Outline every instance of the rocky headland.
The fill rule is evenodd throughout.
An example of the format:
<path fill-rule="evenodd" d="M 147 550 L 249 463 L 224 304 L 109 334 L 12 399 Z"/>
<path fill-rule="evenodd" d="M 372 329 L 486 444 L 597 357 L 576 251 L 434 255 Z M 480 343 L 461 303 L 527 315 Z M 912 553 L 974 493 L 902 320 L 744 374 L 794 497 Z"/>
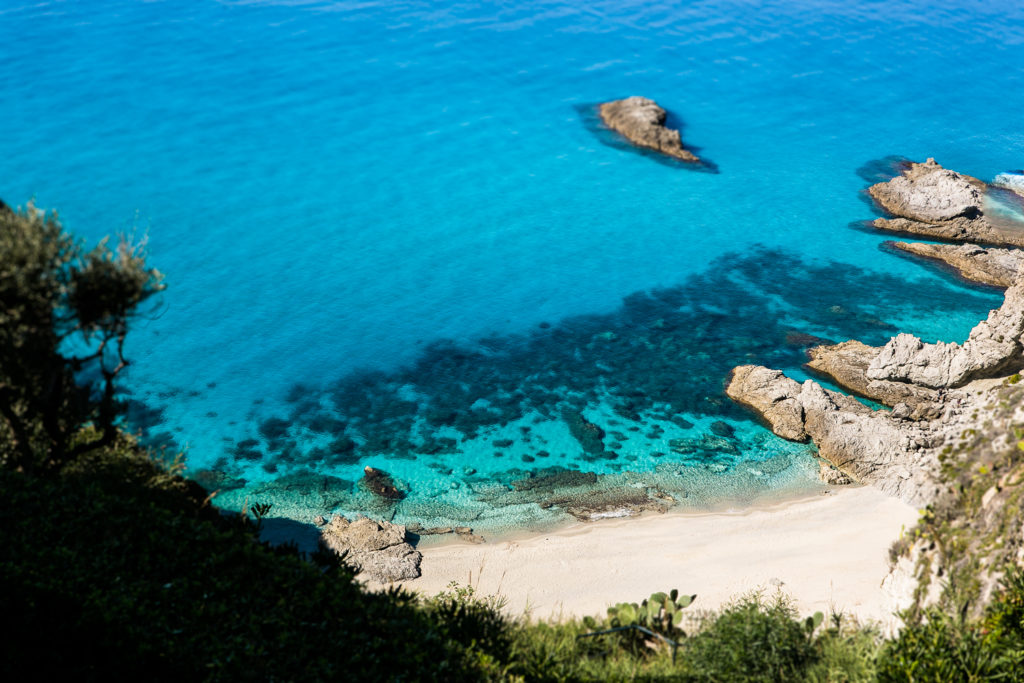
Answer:
<path fill-rule="evenodd" d="M 925 163 L 910 163 L 900 176 L 871 186 L 867 193 L 893 217 L 876 219 L 871 223 L 876 228 L 894 232 L 918 235 L 942 241 L 1016 247 L 1024 246 L 1024 231 L 1010 228 L 985 213 L 984 198 L 989 186 L 979 179 L 944 168 L 931 157 Z"/>
<path fill-rule="evenodd" d="M 666 127 L 667 112 L 654 101 L 643 97 L 634 96 L 601 104 L 599 110 L 601 118 L 608 127 L 622 135 L 635 145 L 654 150 L 682 161 L 694 163 L 699 162 L 699 158 L 683 146 L 680 132 Z"/>
<path fill-rule="evenodd" d="M 965 343 L 926 343 L 910 334 L 898 334 L 883 346 L 873 347 L 855 340 L 809 348 L 807 368 L 847 390 L 888 407 L 876 410 L 846 394 L 829 390 L 812 380 L 797 382 L 776 369 L 749 365 L 732 370 L 726 394 L 757 413 L 777 435 L 788 439 L 813 441 L 825 463 L 823 477 L 835 481 L 837 472 L 878 488 L 924 509 L 918 527 L 893 549 L 891 583 L 913 583 L 915 606 L 942 601 L 962 612 L 979 609 L 989 598 L 1006 562 L 1024 557 L 1024 517 L 1020 508 L 1024 479 L 1024 389 L 1019 384 L 1024 354 L 1024 254 L 1014 249 L 981 247 L 976 244 L 943 245 L 900 243 L 891 246 L 908 253 L 948 264 L 966 279 L 1006 289 L 1004 303 L 973 329 Z M 961 242 L 974 241 L 1007 245 L 1024 244 L 1024 225 L 1018 236 L 987 221 L 981 204 L 986 186 L 980 180 L 945 169 L 930 159 L 925 164 L 912 164 L 900 177 L 870 187 L 870 194 L 895 217 L 875 220 L 877 227 Z"/>

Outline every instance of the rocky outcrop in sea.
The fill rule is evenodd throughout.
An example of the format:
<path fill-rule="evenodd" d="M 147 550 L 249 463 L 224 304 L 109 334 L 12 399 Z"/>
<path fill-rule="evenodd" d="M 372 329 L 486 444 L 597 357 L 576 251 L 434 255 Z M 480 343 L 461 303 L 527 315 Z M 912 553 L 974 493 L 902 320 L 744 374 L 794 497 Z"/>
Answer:
<path fill-rule="evenodd" d="M 1024 360 L 1024 255 L 1013 249 L 980 247 L 975 244 L 941 245 L 899 243 L 895 248 L 951 265 L 966 279 L 1007 289 L 1003 304 L 974 328 L 965 343 L 926 343 L 911 334 L 898 334 L 879 347 L 854 340 L 809 348 L 807 368 L 852 393 L 892 408 L 875 409 L 846 394 L 828 390 L 812 379 L 799 383 L 777 370 L 749 364 L 732 370 L 726 395 L 756 412 L 777 435 L 793 440 L 813 440 L 823 460 L 822 479 L 837 484 L 841 475 L 877 487 L 925 510 L 916 530 L 893 548 L 893 584 L 913 578 L 915 602 L 943 601 L 959 610 L 979 610 L 997 585 L 1001 565 L 1024 557 L 1024 514 L 1024 388 L 1019 384 Z M 984 182 L 943 168 L 930 159 L 924 164 L 911 164 L 899 178 L 872 186 L 869 193 L 896 218 L 875 220 L 875 226 L 950 240 L 1024 245 L 1024 224 L 1017 236 L 987 222 L 983 208 Z"/>
<path fill-rule="evenodd" d="M 635 145 L 651 149 L 685 162 L 700 162 L 699 158 L 682 145 L 680 132 L 666 127 L 667 112 L 651 99 L 634 96 L 601 104 L 599 110 L 600 116 L 606 125 L 622 135 Z"/>

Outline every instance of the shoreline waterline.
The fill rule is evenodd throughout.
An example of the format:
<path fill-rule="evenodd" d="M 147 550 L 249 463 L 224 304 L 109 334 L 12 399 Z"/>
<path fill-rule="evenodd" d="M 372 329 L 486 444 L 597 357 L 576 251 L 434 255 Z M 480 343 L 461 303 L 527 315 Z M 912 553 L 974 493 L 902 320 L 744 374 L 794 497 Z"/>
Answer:
<path fill-rule="evenodd" d="M 608 605 L 620 601 L 639 601 L 654 591 L 674 588 L 699 595 L 693 609 L 706 610 L 718 608 L 737 596 L 756 589 L 789 594 L 800 614 L 837 611 L 864 621 L 877 621 L 884 630 L 898 626 L 894 613 L 905 599 L 898 586 L 883 582 L 889 571 L 887 550 L 917 520 L 918 510 L 873 488 L 862 486 L 837 488 L 828 493 L 772 504 L 718 512 L 671 511 L 663 514 L 572 524 L 559 529 L 479 544 L 455 541 L 422 546 L 422 577 L 400 584 L 428 597 L 444 589 L 453 581 L 474 587 L 479 595 L 503 595 L 509 600 L 504 610 L 512 615 L 528 614 L 532 618 L 561 618 L 603 613 Z"/>
<path fill-rule="evenodd" d="M 483 537 L 485 543 L 491 544 L 529 540 L 548 534 L 570 535 L 576 531 L 581 533 L 595 526 L 625 524 L 650 518 L 674 517 L 739 516 L 780 508 L 834 494 L 837 490 L 863 488 L 859 483 L 836 488 L 822 482 L 817 485 L 801 482 L 757 492 L 745 492 L 747 496 L 719 497 L 712 501 L 683 498 L 664 510 L 611 510 L 597 514 L 589 519 L 578 519 L 568 515 L 557 517 L 539 518 L 532 524 L 519 525 L 503 522 L 498 518 L 473 526 L 474 533 Z M 415 547 L 419 550 L 472 544 L 454 533 L 425 535 L 419 534 Z"/>

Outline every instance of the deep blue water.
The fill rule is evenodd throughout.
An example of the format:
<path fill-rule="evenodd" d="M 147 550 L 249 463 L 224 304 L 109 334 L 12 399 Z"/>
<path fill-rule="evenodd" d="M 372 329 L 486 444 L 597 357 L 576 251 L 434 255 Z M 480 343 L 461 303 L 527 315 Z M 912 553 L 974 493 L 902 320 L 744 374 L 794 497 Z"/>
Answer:
<path fill-rule="evenodd" d="M 862 190 L 889 168 L 891 157 L 926 158 L 984 179 L 1024 165 L 1024 11 L 1018 2 L 703 1 L 675 7 L 652 2 L 507 2 L 503 3 L 118 1 L 25 3 L 0 1 L 0 65 L 5 75 L 0 106 L 0 198 L 58 209 L 67 228 L 92 240 L 114 231 L 148 232 L 151 259 L 170 283 L 158 313 L 137 324 L 128 349 L 135 362 L 127 378 L 136 422 L 186 448 L 192 469 L 215 467 L 251 479 L 269 479 L 308 468 L 354 481 L 365 463 L 387 468 L 410 485 L 413 498 L 481 506 L 466 466 L 482 477 L 555 465 L 606 473 L 651 470 L 674 458 L 668 439 L 701 437 L 721 418 L 739 431 L 739 455 L 704 453 L 703 469 L 724 477 L 743 463 L 782 454 L 806 465 L 806 450 L 770 436 L 722 398 L 721 383 L 731 365 L 754 361 L 799 372 L 803 348 L 792 332 L 880 343 L 900 329 L 930 339 L 960 340 L 1000 297 L 879 249 L 886 237 L 854 225 L 875 215 Z M 699 172 L 634 151 L 596 123 L 594 104 L 635 93 L 655 98 L 718 173 Z M 580 413 L 607 431 L 604 454 L 587 453 L 566 427 Z M 790 480 L 812 480 L 812 468 L 797 466 Z"/>

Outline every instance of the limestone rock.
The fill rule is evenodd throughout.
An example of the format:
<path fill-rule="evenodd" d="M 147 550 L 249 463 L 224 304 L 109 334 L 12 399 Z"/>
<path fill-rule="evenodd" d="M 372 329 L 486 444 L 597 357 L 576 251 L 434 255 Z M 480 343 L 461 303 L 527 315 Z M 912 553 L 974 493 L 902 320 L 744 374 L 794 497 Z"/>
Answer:
<path fill-rule="evenodd" d="M 786 438 L 801 440 L 810 437 L 818 447 L 820 456 L 852 480 L 872 484 L 884 491 L 914 504 L 922 504 L 933 498 L 937 491 L 937 455 L 933 446 L 942 439 L 929 432 L 927 426 L 908 426 L 890 417 L 886 411 L 873 411 L 851 397 L 828 390 L 809 380 L 800 385 L 779 371 L 757 366 L 740 366 L 734 370 L 726 392 L 730 397 L 752 408 L 768 421 L 775 433 Z"/>
<path fill-rule="evenodd" d="M 890 247 L 928 259 L 940 262 L 949 266 L 965 279 L 1001 288 L 1007 288 L 1011 286 L 1024 263 L 1024 251 L 1015 249 L 985 248 L 972 244 L 959 245 L 898 242 L 886 242 Z"/>
<path fill-rule="evenodd" d="M 698 162 L 699 158 L 683 147 L 679 131 L 666 128 L 665 123 L 667 116 L 666 112 L 652 100 L 642 97 L 635 96 L 606 103 L 600 105 L 600 114 L 604 123 L 636 145 L 652 149 L 685 162 Z"/>
<path fill-rule="evenodd" d="M 867 369 L 882 349 L 878 347 L 872 347 L 855 340 L 851 340 L 838 344 L 811 348 L 807 352 L 809 360 L 805 367 L 827 376 L 844 388 L 857 394 L 890 406 L 905 402 L 912 407 L 922 402 L 935 401 L 935 391 L 926 387 L 920 387 L 903 382 L 871 379 L 867 376 Z"/>
<path fill-rule="evenodd" d="M 384 521 L 377 521 L 362 517 L 351 522 L 343 516 L 336 516 L 321 532 L 322 539 L 327 546 L 340 554 L 347 553 L 346 560 L 360 571 L 365 577 L 377 582 L 386 583 L 419 577 L 422 555 L 406 541 L 406 527 Z"/>
<path fill-rule="evenodd" d="M 797 398 L 801 390 L 800 383 L 787 377 L 780 371 L 757 366 L 747 365 L 734 368 L 726 389 L 726 394 L 735 401 L 751 408 L 765 420 L 776 435 L 795 441 L 806 441 L 809 437 L 803 426 L 804 420 L 803 408 Z"/>
<path fill-rule="evenodd" d="M 593 491 L 584 496 L 569 497 L 547 501 L 550 505 L 562 507 L 570 514 L 580 521 L 593 521 L 605 518 L 628 517 L 647 511 L 665 512 L 674 501 L 671 497 L 665 498 L 664 494 L 654 496 L 644 490 L 624 488 Z"/>
<path fill-rule="evenodd" d="M 910 334 L 900 334 L 889 341 L 869 366 L 866 373 L 869 379 L 903 381 L 927 387 L 938 388 L 961 386 L 971 380 L 997 376 L 1020 368 L 1024 363 L 1024 348 L 1020 339 L 1024 333 L 1024 280 L 1007 290 L 1003 305 L 998 309 L 991 311 L 987 319 L 975 326 L 964 344 L 946 343 L 927 344 Z"/>
<path fill-rule="evenodd" d="M 854 482 L 848 475 L 840 470 L 825 459 L 819 459 L 820 476 L 823 482 L 830 485 L 837 486 L 849 485 Z"/>
<path fill-rule="evenodd" d="M 930 158 L 924 164 L 914 163 L 902 175 L 887 182 L 875 184 L 869 189 L 869 193 L 887 211 L 897 216 L 927 223 L 938 223 L 962 217 L 972 219 L 982 215 L 982 202 L 984 183 L 974 178 L 944 168 Z"/>
<path fill-rule="evenodd" d="M 1024 231 L 1003 224 L 984 215 L 983 200 L 987 185 L 978 179 L 943 168 L 932 159 L 923 164 L 912 163 L 902 175 L 887 182 L 879 183 L 868 188 L 869 194 L 887 211 L 897 217 L 876 219 L 871 223 L 875 228 L 956 242 L 967 242 L 1006 246 L 1024 247 Z"/>

